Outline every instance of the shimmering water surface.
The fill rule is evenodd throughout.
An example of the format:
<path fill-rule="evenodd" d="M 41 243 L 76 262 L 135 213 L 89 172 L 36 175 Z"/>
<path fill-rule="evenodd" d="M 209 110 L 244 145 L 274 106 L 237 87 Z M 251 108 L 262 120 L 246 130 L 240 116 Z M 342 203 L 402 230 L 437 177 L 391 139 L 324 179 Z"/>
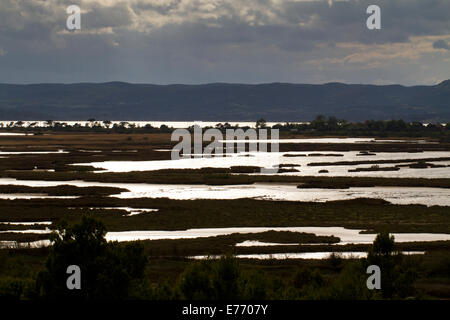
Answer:
<path fill-rule="evenodd" d="M 299 152 L 265 153 L 260 152 L 250 153 L 231 154 L 224 157 L 197 158 L 173 160 L 143 161 L 112 161 L 85 163 L 81 163 L 77 165 L 90 165 L 99 169 L 103 168 L 108 172 L 118 172 L 149 171 L 165 169 L 196 169 L 209 167 L 216 168 L 228 168 L 232 166 L 258 166 L 264 168 L 270 168 L 283 164 L 289 164 L 299 172 L 282 173 L 284 175 L 307 176 L 333 176 L 388 177 L 433 178 L 450 178 L 450 167 L 419 169 L 403 167 L 398 171 L 347 172 L 351 169 L 370 167 L 372 164 L 354 165 L 333 165 L 307 166 L 309 164 L 329 162 L 352 161 L 399 160 L 410 159 L 443 158 L 450 157 L 450 152 L 442 151 L 415 153 L 378 153 L 374 156 L 361 155 L 356 150 L 348 152 Z M 450 161 L 437 161 L 432 163 L 446 166 L 450 165 Z M 392 167 L 401 163 L 379 164 L 379 167 Z M 310 156 L 316 154 L 331 154 L 341 154 L 343 156 Z M 327 173 L 319 173 L 320 170 L 327 170 Z M 288 157 L 284 155 L 296 155 L 296 157 Z"/>
<path fill-rule="evenodd" d="M 382 199 L 397 204 L 414 204 L 450 206 L 450 189 L 440 188 L 406 187 L 358 187 L 346 189 L 299 189 L 296 184 L 260 183 L 249 185 L 232 185 L 220 186 L 198 185 L 173 185 L 126 183 L 110 183 L 75 181 L 61 181 L 17 180 L 10 178 L 0 178 L 0 185 L 23 185 L 36 187 L 66 185 L 71 185 L 80 187 L 97 186 L 124 188 L 130 190 L 113 196 L 120 198 L 165 198 L 182 200 L 201 199 L 229 199 L 252 198 L 263 200 L 280 200 L 289 201 L 322 202 L 338 200 L 346 200 L 360 198 L 373 198 Z M 0 194 L 0 198 L 13 199 L 38 198 L 43 196 L 24 196 Z M 72 198 L 68 197 L 51 197 L 54 198 Z"/>
<path fill-rule="evenodd" d="M 9 178 L 0 178 L 0 185 L 22 185 L 36 187 L 71 185 L 80 187 L 97 186 L 124 188 L 130 190 L 111 196 L 125 199 L 134 198 L 203 199 L 229 199 L 252 198 L 260 200 L 272 200 L 318 202 L 364 198 L 383 199 L 395 204 L 412 204 L 450 206 L 450 189 L 440 188 L 394 187 L 364 187 L 344 189 L 298 189 L 297 184 L 269 183 L 257 183 L 250 185 L 230 185 L 224 186 L 118 183 L 110 183 L 75 181 L 51 181 L 17 180 Z M 307 164 L 324 162 L 391 160 L 400 160 L 397 164 L 379 164 L 379 167 L 392 167 L 398 164 L 406 164 L 405 159 L 417 159 L 450 157 L 450 152 L 442 151 L 408 153 L 402 152 L 394 153 L 380 152 L 373 155 L 364 155 L 358 151 L 338 152 L 305 151 L 307 152 L 251 153 L 232 154 L 225 157 L 200 158 L 160 161 L 112 161 L 88 163 L 81 164 L 105 169 L 109 172 L 147 171 L 165 169 L 190 169 L 210 167 L 219 168 L 228 168 L 232 166 L 258 166 L 270 169 L 279 164 L 289 165 L 299 171 L 286 173 L 282 175 L 315 176 L 397 177 L 426 178 L 450 178 L 450 161 L 431 161 L 435 164 L 447 166 L 442 168 L 415 169 L 404 167 L 396 171 L 347 172 L 352 169 L 370 167 L 372 164 L 356 165 L 329 165 L 311 166 Z M 236 233 L 257 233 L 272 230 L 314 233 L 319 236 L 335 236 L 340 238 L 338 245 L 353 244 L 371 244 L 376 234 L 361 234 L 359 230 L 352 230 L 339 227 L 310 227 L 256 228 L 228 228 L 194 229 L 175 231 L 130 231 L 108 232 L 106 238 L 110 241 L 155 240 L 162 239 L 184 239 L 225 235 Z M 332 252 L 309 252 L 307 253 L 288 253 L 265 255 L 238 255 L 239 258 L 272 259 L 320 259 L 327 258 Z M 282 143 L 369 143 L 376 144 L 380 142 L 371 138 L 319 138 L 315 139 L 286 139 L 278 142 Z M 450 234 L 410 233 L 394 234 L 396 242 L 430 241 L 450 240 Z M 51 196 L 41 193 L 17 193 L 15 194 L 0 194 L 0 199 L 79 198 L 76 196 Z M 31 229 L 33 224 L 51 225 L 49 221 L 42 222 L 0 222 L 0 224 L 21 225 L 30 225 L 30 230 L 8 230 L 0 232 L 32 233 L 47 234 L 51 229 Z M 0 246 L 23 247 L 37 247 L 50 245 L 48 240 L 19 244 L 14 241 L 0 241 Z M 129 216 L 158 211 L 158 209 L 146 209 L 123 207 L 103 207 L 98 209 L 118 209 L 127 211 Z M 236 246 L 263 246 L 298 245 L 293 243 L 286 244 L 274 242 L 244 241 Z M 0 156 L 6 156 L 26 154 L 40 154 L 67 153 L 63 149 L 58 151 L 0 152 Z M 342 252 L 342 257 L 364 257 L 366 252 Z M 419 140 L 389 140 L 394 143 L 433 143 Z M 182 128 L 194 124 L 185 122 L 172 126 Z M 200 123 L 200 126 L 214 126 L 215 124 Z M 88 152 L 102 152 L 99 150 L 82 150 Z M 203 259 L 207 256 L 197 256 L 193 259 Z M 319 154 L 338 154 L 335 156 L 325 156 Z M 168 148 L 157 151 L 169 152 Z M 327 169 L 327 174 L 318 172 Z M 0 134 L 4 136 L 21 134 Z M 413 254 L 419 254 L 424 252 L 409 252 Z M 149 124 L 143 121 L 140 125 Z"/>
<path fill-rule="evenodd" d="M 235 258 L 246 259 L 257 259 L 261 260 L 274 259 L 278 260 L 289 259 L 306 259 L 310 260 L 315 259 L 325 259 L 329 258 L 333 254 L 337 254 L 340 258 L 347 259 L 363 258 L 367 257 L 367 252 L 308 252 L 302 253 L 284 253 L 262 254 L 246 254 L 236 255 Z M 197 260 L 214 259 L 220 258 L 220 256 L 209 256 L 202 255 L 198 256 L 192 256 L 188 258 Z M 408 255 L 415 254 L 424 254 L 424 251 L 405 251 L 401 253 Z"/>
<path fill-rule="evenodd" d="M 37 222 L 0 222 L 0 224 L 13 225 L 26 225 L 30 226 L 35 225 L 51 225 L 52 223 L 52 221 L 41 221 Z"/>
<path fill-rule="evenodd" d="M 53 231 L 47 228 L 46 228 L 44 229 L 37 229 L 19 230 L 4 230 L 0 231 L 0 233 L 14 233 L 33 234 L 48 234 L 52 232 Z"/>
<path fill-rule="evenodd" d="M 24 133 L 12 133 L 0 132 L 0 136 L 18 136 L 27 135 Z"/>
<path fill-rule="evenodd" d="M 109 232 L 105 235 L 108 241 L 117 241 L 122 242 L 126 241 L 147 240 L 176 239 L 187 239 L 211 237 L 227 235 L 238 233 L 259 233 L 272 230 L 277 231 L 284 231 L 314 233 L 318 236 L 334 236 L 340 238 L 340 242 L 333 245 L 360 244 L 368 244 L 372 243 L 377 234 L 371 234 L 359 233 L 363 230 L 348 229 L 340 227 L 245 227 L 238 228 L 206 228 L 171 231 L 131 231 Z M 329 256 L 332 252 L 309 252 L 307 253 L 258 254 L 246 255 L 238 255 L 238 258 L 273 259 L 323 259 Z M 393 233 L 396 242 L 429 241 L 446 241 L 450 240 L 450 234 L 414 233 Z M 28 246 L 33 247 L 49 246 L 51 241 L 45 240 L 27 243 L 18 243 L 14 241 L 0 241 L 0 247 Z M 31 229 L 33 230 L 19 230 L 1 231 L 0 233 L 12 232 L 23 233 L 35 233 L 44 234 L 52 232 L 48 229 L 42 230 Z M 367 254 L 364 252 L 347 252 L 342 254 L 344 258 L 351 255 L 355 257 L 363 257 Z M 247 241 L 236 245 L 241 246 L 253 246 L 256 241 Z M 297 245 L 295 244 L 267 243 L 261 242 L 255 245 Z M 208 256 L 197 256 L 192 258 L 199 259 L 203 259 Z M 424 253 L 422 252 L 413 252 L 416 253 Z"/>
<path fill-rule="evenodd" d="M 133 216 L 138 215 L 143 213 L 156 212 L 160 210 L 158 209 L 151 209 L 141 208 L 121 207 L 91 207 L 87 209 L 93 210 L 97 209 L 106 210 L 122 210 L 128 212 L 128 214 L 124 216 Z M 76 207 L 78 208 L 68 208 L 71 209 L 85 209 L 81 207 Z"/>
<path fill-rule="evenodd" d="M 120 198 L 136 198 L 140 197 L 161 198 L 166 197 L 172 199 L 186 200 L 193 199 L 229 199 L 252 198 L 265 200 L 303 201 L 306 202 L 322 202 L 338 200 L 344 200 L 360 198 L 374 198 L 383 199 L 396 204 L 416 204 L 450 206 L 450 189 L 436 188 L 409 188 L 387 187 L 365 187 L 345 189 L 299 189 L 294 185 L 270 184 L 259 183 L 251 185 L 215 186 L 199 185 L 146 185 L 134 186 L 128 189 L 132 192 L 126 192 L 119 195 Z M 124 185 L 125 188 L 130 187 Z"/>
<path fill-rule="evenodd" d="M 250 259 L 275 259 L 279 260 L 286 259 L 324 259 L 328 258 L 332 254 L 336 254 L 340 257 L 344 259 L 355 258 L 363 258 L 367 256 L 366 252 L 305 252 L 303 253 L 285 253 L 263 254 L 254 254 L 236 255 L 237 258 Z M 25 243 L 18 243 L 15 241 L 0 241 L 0 247 L 21 248 L 36 248 L 49 246 L 51 244 L 49 240 L 42 240 Z M 209 255 L 211 256 L 192 256 L 187 258 L 198 260 L 211 259 L 221 258 L 218 256 Z M 406 251 L 408 252 L 403 252 L 403 254 L 424 254 L 424 251 Z"/>
<path fill-rule="evenodd" d="M 272 230 L 277 231 L 286 231 L 312 233 L 318 236 L 334 236 L 340 238 L 339 245 L 352 244 L 368 244 L 372 243 L 377 234 L 369 234 L 359 233 L 363 230 L 349 229 L 341 227 L 243 227 L 241 228 L 237 227 L 235 228 L 204 228 L 173 231 L 132 231 L 108 232 L 106 238 L 111 241 L 155 240 L 166 239 L 188 239 L 204 237 L 212 237 L 224 235 L 229 235 L 235 233 L 259 233 Z M 418 233 L 393 233 L 396 242 L 427 241 L 431 241 L 450 240 L 450 234 Z"/>

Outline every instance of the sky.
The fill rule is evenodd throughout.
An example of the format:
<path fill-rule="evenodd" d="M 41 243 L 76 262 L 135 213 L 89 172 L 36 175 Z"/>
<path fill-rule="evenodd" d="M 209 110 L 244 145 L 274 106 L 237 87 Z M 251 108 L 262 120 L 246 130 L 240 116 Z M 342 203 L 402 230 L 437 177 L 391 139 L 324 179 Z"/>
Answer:
<path fill-rule="evenodd" d="M 374 84 L 433 85 L 450 78 L 450 0 L 344 0 L 123 0 L 0 0 L 0 83 L 64 83 L 122 81 L 136 83 L 171 84 L 175 83 L 196 84 L 216 82 L 250 83 L 290 82 L 295 83 L 318 83 L 337 82 Z M 78 5 L 81 9 L 81 30 L 68 31 L 66 24 L 68 16 L 66 9 L 71 5 Z M 375 4 L 381 8 L 381 30 L 369 30 L 366 25 L 368 6 Z"/>

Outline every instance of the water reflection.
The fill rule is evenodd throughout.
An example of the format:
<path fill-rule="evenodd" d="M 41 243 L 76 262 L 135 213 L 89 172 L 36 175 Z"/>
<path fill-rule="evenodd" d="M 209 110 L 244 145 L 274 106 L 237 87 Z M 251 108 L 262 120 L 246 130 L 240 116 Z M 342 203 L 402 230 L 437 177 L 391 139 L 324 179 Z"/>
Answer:
<path fill-rule="evenodd" d="M 109 183 L 77 181 L 59 181 L 17 180 L 9 178 L 0 178 L 0 185 L 23 185 L 37 187 L 67 185 L 82 187 L 99 186 L 124 188 L 130 190 L 113 196 L 124 199 L 139 198 L 165 198 L 181 200 L 202 199 L 229 199 L 252 198 L 260 200 L 268 200 L 314 202 L 322 202 L 363 198 L 370 198 L 383 199 L 395 204 L 420 204 L 430 206 L 436 205 L 443 206 L 450 206 L 450 189 L 442 188 L 408 187 L 357 187 L 346 189 L 298 189 L 296 184 L 264 183 L 257 183 L 250 185 L 233 185 L 219 186 L 197 185 L 175 185 L 128 183 Z M 0 198 L 12 199 L 16 196 L 3 194 Z M 68 196 L 59 198 L 72 198 Z"/>
<path fill-rule="evenodd" d="M 110 161 L 86 163 L 79 163 L 75 165 L 90 165 L 99 169 L 107 169 L 103 172 L 118 172 L 149 171 L 167 169 L 197 169 L 209 167 L 214 168 L 229 168 L 233 166 L 258 166 L 264 168 L 272 168 L 277 165 L 289 164 L 299 170 L 298 172 L 283 173 L 283 175 L 308 176 L 336 176 L 375 177 L 450 178 L 450 171 L 448 167 L 439 168 L 417 169 L 403 167 L 398 171 L 348 172 L 352 169 L 371 166 L 368 164 L 361 165 L 313 166 L 308 166 L 308 164 L 316 163 L 346 161 L 402 160 L 409 159 L 444 158 L 450 157 L 450 151 L 435 151 L 416 153 L 378 153 L 374 156 L 362 154 L 358 151 L 338 152 L 332 152 L 342 156 L 309 156 L 312 152 L 306 151 L 304 152 L 296 152 L 266 153 L 262 152 L 229 154 L 225 157 L 195 158 L 189 159 L 142 161 Z M 432 162 L 436 164 L 450 165 L 450 161 Z M 403 162 L 391 164 L 380 164 L 380 167 L 386 166 L 391 167 Z M 327 170 L 327 173 L 319 173 L 320 170 Z M 313 152 L 317 154 L 324 154 L 321 152 Z"/>
<path fill-rule="evenodd" d="M 341 258 L 346 259 L 356 259 L 363 258 L 367 257 L 367 252 L 340 252 L 336 253 L 330 252 L 305 252 L 303 253 L 285 253 L 263 254 L 248 254 L 236 255 L 235 258 L 246 259 L 258 259 L 263 260 L 274 259 L 278 260 L 289 259 L 326 259 L 330 257 L 330 255 L 335 254 Z M 221 256 L 209 256 L 192 256 L 187 258 L 199 260 L 212 259 L 217 259 Z M 424 251 L 405 251 L 401 253 L 408 255 L 415 254 L 424 254 Z"/>
<path fill-rule="evenodd" d="M 374 240 L 377 234 L 369 234 L 359 233 L 363 230 L 349 229 L 341 227 L 237 227 L 233 228 L 204 228 L 183 230 L 171 231 L 130 231 L 108 232 L 106 236 L 107 240 L 112 241 L 156 240 L 167 239 L 188 239 L 206 237 L 211 237 L 229 235 L 235 233 L 260 233 L 273 230 L 276 231 L 284 231 L 312 233 L 318 236 L 334 236 L 340 238 L 339 245 L 354 244 L 371 244 Z M 396 242 L 431 241 L 445 241 L 450 240 L 450 234 L 426 233 L 393 233 Z"/>

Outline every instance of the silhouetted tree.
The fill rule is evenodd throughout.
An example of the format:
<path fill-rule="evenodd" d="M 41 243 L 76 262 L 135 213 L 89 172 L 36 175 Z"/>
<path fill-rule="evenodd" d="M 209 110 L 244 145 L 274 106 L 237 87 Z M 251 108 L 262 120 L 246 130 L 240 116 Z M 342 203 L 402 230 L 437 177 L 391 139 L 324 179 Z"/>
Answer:
<path fill-rule="evenodd" d="M 265 128 L 266 126 L 266 120 L 262 118 L 256 121 L 256 128 Z"/>
<path fill-rule="evenodd" d="M 57 233 L 52 234 L 53 245 L 46 262 L 46 269 L 38 274 L 37 285 L 38 291 L 43 298 L 59 299 L 64 298 L 95 299 L 122 299 L 128 297 L 131 282 L 142 277 L 146 263 L 146 258 L 143 254 L 143 247 L 136 243 L 124 245 L 105 241 L 106 229 L 102 223 L 92 218 L 83 217 L 81 223 L 69 227 L 63 224 Z M 66 285 L 68 276 L 67 267 L 71 265 L 78 265 L 81 270 L 81 290 L 69 290 Z"/>
<path fill-rule="evenodd" d="M 381 272 L 381 290 L 384 298 L 393 298 L 398 297 L 402 298 L 412 293 L 413 289 L 412 285 L 416 278 L 416 272 L 404 263 L 403 255 L 399 252 L 395 252 L 395 237 L 386 232 L 380 232 L 377 236 L 368 252 L 367 263 L 369 265 L 379 265 Z"/>

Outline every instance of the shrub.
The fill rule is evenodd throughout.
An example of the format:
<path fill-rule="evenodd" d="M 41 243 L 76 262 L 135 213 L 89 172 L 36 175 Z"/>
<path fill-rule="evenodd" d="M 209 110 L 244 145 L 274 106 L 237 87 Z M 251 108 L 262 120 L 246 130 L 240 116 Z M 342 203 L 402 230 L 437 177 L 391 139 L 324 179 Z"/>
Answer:
<path fill-rule="evenodd" d="M 136 243 L 121 245 L 117 243 L 107 243 L 104 237 L 106 233 L 104 225 L 100 222 L 91 218 L 83 217 L 81 223 L 70 227 L 61 226 L 58 233 L 54 233 L 52 237 L 54 242 L 46 262 L 46 269 L 38 274 L 37 287 L 40 295 L 44 298 L 56 299 L 67 298 L 90 299 L 122 299 L 128 297 L 130 284 L 133 279 L 138 279 L 142 277 L 146 263 L 146 258 L 143 254 L 143 247 Z M 81 270 L 81 290 L 69 290 L 66 285 L 67 275 L 66 270 L 69 265 L 78 265 Z"/>

